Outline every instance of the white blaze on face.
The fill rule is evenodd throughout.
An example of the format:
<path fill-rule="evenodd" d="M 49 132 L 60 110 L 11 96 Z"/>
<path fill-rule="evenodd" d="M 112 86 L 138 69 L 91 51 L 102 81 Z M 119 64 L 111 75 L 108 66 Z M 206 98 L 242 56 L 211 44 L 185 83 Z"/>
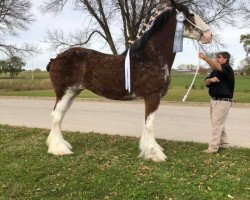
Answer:
<path fill-rule="evenodd" d="M 198 40 L 199 41 L 204 44 L 211 43 L 212 41 L 212 33 L 209 26 L 196 14 L 194 12 L 190 11 L 191 12 L 189 13 L 194 15 L 194 19 L 196 27 L 192 27 L 194 26 L 191 24 L 189 29 L 185 29 L 184 32 L 184 37 L 185 37 Z M 197 30 L 198 28 L 199 30 L 199 31 Z M 188 21 L 187 23 L 189 23 Z"/>

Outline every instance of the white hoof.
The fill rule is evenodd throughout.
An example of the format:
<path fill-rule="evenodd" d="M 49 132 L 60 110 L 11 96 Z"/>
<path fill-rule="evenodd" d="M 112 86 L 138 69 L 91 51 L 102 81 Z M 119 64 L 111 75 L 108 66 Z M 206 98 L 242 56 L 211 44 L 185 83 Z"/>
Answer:
<path fill-rule="evenodd" d="M 48 153 L 55 155 L 66 155 L 74 153 L 70 150 L 72 148 L 68 148 L 70 147 L 64 143 L 60 143 L 56 144 L 50 145 L 48 149 Z"/>
<path fill-rule="evenodd" d="M 47 141 L 47 145 L 49 146 L 48 151 L 48 153 L 55 155 L 66 155 L 74 153 L 69 149 L 72 149 L 72 147 L 67 141 L 62 138 L 55 140 L 53 140 L 49 137 Z"/>
<path fill-rule="evenodd" d="M 146 160 L 150 160 L 156 162 L 166 161 L 164 160 L 167 158 L 165 154 L 163 153 L 161 149 L 155 146 L 151 145 L 149 146 L 148 146 L 143 149 L 141 149 L 141 153 L 140 153 L 139 157 L 141 157 Z"/>

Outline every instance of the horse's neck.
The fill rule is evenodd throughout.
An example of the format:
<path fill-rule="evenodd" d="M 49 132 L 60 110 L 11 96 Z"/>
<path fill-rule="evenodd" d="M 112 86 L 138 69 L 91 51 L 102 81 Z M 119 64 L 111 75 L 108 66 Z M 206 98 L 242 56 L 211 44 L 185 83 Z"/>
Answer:
<path fill-rule="evenodd" d="M 175 28 L 176 25 L 174 20 L 172 20 L 165 24 L 159 32 L 154 35 L 148 42 L 145 49 L 148 55 L 153 56 L 157 59 L 160 65 L 164 66 L 167 64 L 170 71 L 174 61 L 175 55 L 175 53 L 173 53 L 173 44 L 174 40 Z"/>

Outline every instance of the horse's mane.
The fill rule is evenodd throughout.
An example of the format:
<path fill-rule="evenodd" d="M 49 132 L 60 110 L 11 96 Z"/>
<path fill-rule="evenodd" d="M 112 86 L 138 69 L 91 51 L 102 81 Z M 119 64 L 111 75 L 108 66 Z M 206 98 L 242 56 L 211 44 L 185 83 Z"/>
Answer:
<path fill-rule="evenodd" d="M 138 50 L 145 46 L 151 37 L 156 33 L 166 24 L 170 17 L 173 11 L 173 7 L 172 9 L 167 10 L 160 14 L 155 20 L 149 30 L 148 30 L 137 40 L 130 46 L 130 51 L 131 53 L 136 51 L 137 50 Z M 187 7 L 183 5 L 181 5 L 181 11 L 186 15 L 184 16 L 189 16 L 189 11 Z M 128 50 L 127 48 L 121 55 L 126 55 Z"/>

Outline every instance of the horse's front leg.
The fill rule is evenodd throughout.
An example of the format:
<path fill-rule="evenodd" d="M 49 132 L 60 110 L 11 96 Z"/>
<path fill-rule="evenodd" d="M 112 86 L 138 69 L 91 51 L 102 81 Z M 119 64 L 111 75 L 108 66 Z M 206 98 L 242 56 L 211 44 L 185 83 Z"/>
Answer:
<path fill-rule="evenodd" d="M 48 150 L 48 154 L 49 153 L 56 155 L 61 155 L 70 154 L 72 153 L 71 149 L 72 149 L 71 145 L 65 140 L 64 140 L 61 129 L 61 124 L 64 117 L 67 111 L 71 105 L 75 97 L 76 96 L 74 91 L 68 90 L 62 98 L 58 98 L 60 99 L 56 104 L 55 108 L 51 115 L 52 115 L 52 125 L 50 133 L 47 139 Z"/>
<path fill-rule="evenodd" d="M 154 134 L 154 129 L 153 125 L 155 117 L 155 112 L 157 111 L 160 101 L 160 96 L 156 95 L 158 96 L 154 96 L 146 97 L 144 98 L 145 102 L 145 120 L 144 124 L 143 131 L 140 141 L 140 148 L 141 152 L 139 156 L 147 160 L 151 160 L 156 162 L 163 161 L 166 159 L 166 155 L 162 152 L 163 148 L 156 142 Z"/>

